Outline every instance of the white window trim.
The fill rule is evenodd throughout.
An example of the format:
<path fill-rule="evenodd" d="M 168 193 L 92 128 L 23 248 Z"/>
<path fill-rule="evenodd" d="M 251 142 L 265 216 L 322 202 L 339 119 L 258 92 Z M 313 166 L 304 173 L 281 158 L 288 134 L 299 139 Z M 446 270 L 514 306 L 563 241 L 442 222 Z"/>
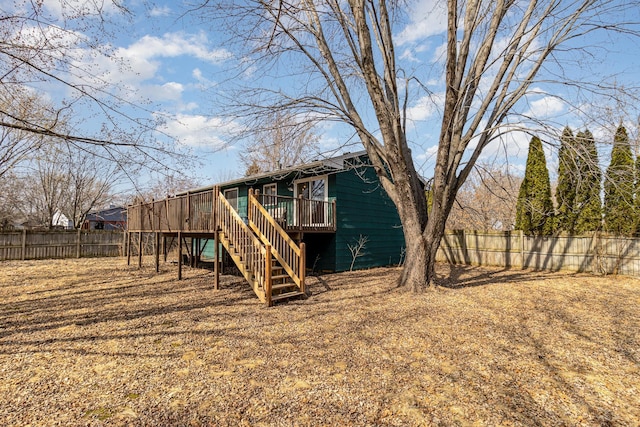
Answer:
<path fill-rule="evenodd" d="M 231 205 L 237 212 L 238 208 L 239 190 L 239 187 L 235 187 L 227 189 L 226 188 L 223 192 L 223 195 L 226 200 L 229 201 L 229 197 L 228 199 L 227 194 L 229 192 L 236 191 L 236 206 Z"/>
<path fill-rule="evenodd" d="M 274 187 L 275 189 L 274 194 L 272 195 L 276 196 L 278 195 L 277 192 L 277 183 L 271 183 L 269 184 L 264 184 L 263 187 L 263 193 L 261 194 L 265 195 L 267 194 L 266 189 L 268 187 Z"/>
<path fill-rule="evenodd" d="M 317 180 L 323 180 L 325 181 L 324 190 L 324 196 L 323 201 L 328 201 L 328 175 L 319 175 L 321 176 L 317 176 L 296 180 L 293 182 L 294 186 L 294 197 L 298 198 L 298 184 L 306 182 L 309 182 Z"/>

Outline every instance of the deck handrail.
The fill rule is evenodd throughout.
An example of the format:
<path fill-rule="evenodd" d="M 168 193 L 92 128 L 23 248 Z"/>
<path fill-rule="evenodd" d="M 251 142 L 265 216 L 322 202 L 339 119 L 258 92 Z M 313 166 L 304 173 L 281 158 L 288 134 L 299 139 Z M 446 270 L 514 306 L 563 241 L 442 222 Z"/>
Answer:
<path fill-rule="evenodd" d="M 304 292 L 304 283 L 305 269 L 303 253 L 304 248 L 298 245 L 266 210 L 256 197 L 252 191 L 249 192 L 248 215 L 249 225 L 265 245 L 271 245 L 272 254 L 302 292 Z"/>
<path fill-rule="evenodd" d="M 329 201 L 309 199 L 298 197 L 260 194 L 256 196 L 259 202 L 271 216 L 275 218 L 282 228 L 291 231 L 336 231 L 336 205 L 335 200 Z"/>
<path fill-rule="evenodd" d="M 253 272 L 255 278 L 260 284 L 265 293 L 269 287 L 267 281 L 271 279 L 266 277 L 267 269 L 266 265 L 267 253 L 265 246 L 262 243 L 251 231 L 239 215 L 222 194 L 218 194 L 216 198 L 215 214 L 218 225 L 228 240 L 233 243 L 236 249 L 249 269 Z"/>

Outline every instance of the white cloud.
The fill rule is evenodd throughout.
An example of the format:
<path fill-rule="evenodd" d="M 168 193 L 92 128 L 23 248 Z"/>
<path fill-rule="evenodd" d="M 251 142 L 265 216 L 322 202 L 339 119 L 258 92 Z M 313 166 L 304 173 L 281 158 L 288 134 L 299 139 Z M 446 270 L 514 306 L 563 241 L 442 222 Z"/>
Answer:
<path fill-rule="evenodd" d="M 184 57 L 196 58 L 214 64 L 219 64 L 231 56 L 226 49 L 212 48 L 205 34 L 167 33 L 159 37 L 146 35 L 129 46 L 113 48 L 110 54 L 103 55 L 96 51 L 87 49 L 74 51 L 76 57 L 73 61 L 74 68 L 78 70 L 86 70 L 84 82 L 91 81 L 94 87 L 100 87 L 105 84 L 109 84 L 118 89 L 121 96 L 127 99 L 133 99 L 137 94 L 154 101 L 165 100 L 178 100 L 187 87 L 182 83 L 172 81 L 166 82 L 161 74 L 164 65 L 163 60 Z M 198 73 L 194 73 L 193 77 L 198 78 Z"/>
<path fill-rule="evenodd" d="M 110 1 L 102 2 L 95 2 L 84 0 L 67 0 L 63 1 L 57 0 L 49 0 L 43 2 L 43 8 L 52 15 L 59 19 L 77 19 L 77 17 L 82 17 L 93 16 L 97 18 L 100 16 L 111 14 L 118 13 L 119 9 L 115 2 Z"/>
<path fill-rule="evenodd" d="M 445 93 L 438 93 L 430 95 L 426 95 L 422 97 L 412 106 L 407 109 L 407 119 L 413 121 L 423 121 L 428 119 L 440 111 L 441 111 L 444 104 Z"/>
<path fill-rule="evenodd" d="M 398 35 L 396 39 L 399 46 L 408 43 L 414 42 L 446 31 L 447 25 L 447 17 L 446 2 L 441 0 L 418 0 L 414 8 L 411 12 L 411 19 L 409 23 Z"/>
<path fill-rule="evenodd" d="M 167 16 L 171 13 L 171 9 L 167 6 L 156 6 L 151 9 L 150 14 L 152 17 L 156 17 Z"/>
<path fill-rule="evenodd" d="M 561 100 L 554 96 L 546 96 L 542 98 L 531 102 L 530 103 L 530 110 L 525 114 L 536 119 L 541 119 L 550 117 L 558 114 L 564 111 L 565 107 L 565 103 Z"/>
<path fill-rule="evenodd" d="M 179 101 L 181 98 L 184 91 L 184 87 L 181 83 L 175 82 L 170 82 L 160 85 L 147 85 L 140 87 L 139 91 L 141 95 L 147 98 L 156 100 L 157 101 Z"/>
<path fill-rule="evenodd" d="M 216 149 L 224 147 L 227 143 L 228 139 L 240 130 L 238 124 L 226 122 L 217 117 L 208 117 L 201 115 L 191 115 L 181 114 L 172 119 L 168 120 L 159 130 L 176 139 L 182 144 L 194 147 L 204 147 L 212 149 Z"/>
<path fill-rule="evenodd" d="M 162 37 L 150 36 L 145 36 L 127 48 L 120 49 L 120 53 L 123 57 L 131 59 L 136 58 L 142 58 L 148 60 L 152 58 L 173 58 L 181 56 L 191 56 L 215 64 L 220 64 L 231 56 L 229 52 L 225 49 L 210 49 L 208 39 L 205 33 L 202 32 L 198 34 L 172 33 L 166 33 Z"/>

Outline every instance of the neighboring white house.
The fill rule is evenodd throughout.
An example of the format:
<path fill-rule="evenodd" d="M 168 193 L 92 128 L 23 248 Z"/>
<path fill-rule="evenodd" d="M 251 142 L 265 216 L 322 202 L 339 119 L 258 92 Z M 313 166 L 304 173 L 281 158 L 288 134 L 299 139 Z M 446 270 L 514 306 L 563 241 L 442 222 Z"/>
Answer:
<path fill-rule="evenodd" d="M 67 218 L 63 213 L 58 210 L 53 214 L 52 225 L 54 227 L 58 227 L 66 229 L 73 229 L 74 227 L 73 221 Z"/>

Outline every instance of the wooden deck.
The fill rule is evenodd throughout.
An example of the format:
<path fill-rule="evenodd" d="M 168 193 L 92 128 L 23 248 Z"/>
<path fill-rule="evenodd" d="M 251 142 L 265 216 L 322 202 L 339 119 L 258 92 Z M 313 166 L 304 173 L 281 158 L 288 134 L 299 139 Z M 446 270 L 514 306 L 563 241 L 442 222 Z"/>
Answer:
<path fill-rule="evenodd" d="M 215 230 L 212 206 L 216 189 L 203 192 L 183 195 L 166 199 L 133 205 L 128 207 L 128 232 L 159 232 L 167 234 L 174 234 L 179 232 L 195 236 L 201 234 L 213 235 Z M 332 233 L 336 231 L 336 203 L 283 196 L 250 195 L 249 199 L 260 204 L 275 221 L 287 232 L 324 233 Z"/>
<path fill-rule="evenodd" d="M 212 238 L 216 249 L 221 244 L 249 283 L 260 300 L 270 306 L 276 301 L 305 295 L 305 276 L 306 264 L 304 243 L 299 243 L 302 232 L 336 232 L 335 203 L 278 196 L 258 196 L 250 193 L 248 199 L 247 218 L 242 218 L 215 186 L 212 190 L 128 206 L 128 260 L 130 261 L 131 233 L 155 233 L 155 248 L 156 270 L 159 262 L 159 236 L 176 236 L 179 242 L 178 259 L 178 278 L 182 278 L 182 254 L 183 242 L 188 249 L 186 238 Z M 214 263 L 215 287 L 219 285 L 219 254 L 216 250 Z M 193 262 L 194 253 L 189 255 Z M 291 236 L 297 236 L 298 242 Z"/>

